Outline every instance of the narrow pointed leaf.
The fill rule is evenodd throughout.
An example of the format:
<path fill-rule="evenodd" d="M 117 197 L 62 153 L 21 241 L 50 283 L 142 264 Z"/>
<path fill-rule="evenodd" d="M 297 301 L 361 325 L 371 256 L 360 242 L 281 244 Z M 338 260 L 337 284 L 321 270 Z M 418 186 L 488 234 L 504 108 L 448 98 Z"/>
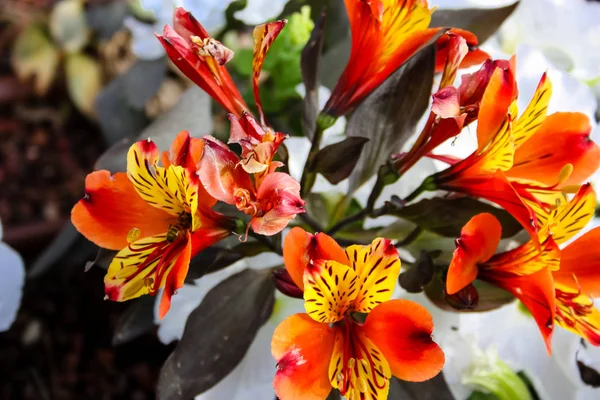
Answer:
<path fill-rule="evenodd" d="M 319 103 L 318 92 L 319 86 L 318 71 L 324 39 L 324 28 L 326 19 L 326 15 L 323 11 L 316 23 L 310 38 L 302 52 L 301 57 L 301 69 L 302 77 L 305 88 L 305 97 L 303 103 L 303 114 L 302 123 L 304 134 L 310 139 L 312 138 L 316 124 L 316 120 L 319 112 Z"/>
<path fill-rule="evenodd" d="M 208 292 L 201 304 L 189 315 L 181 341 L 162 367 L 158 383 L 157 396 L 158 400 L 188 400 L 212 387 L 232 371 L 245 355 L 258 330 L 266 321 L 271 314 L 274 302 L 274 290 L 270 270 L 262 270 L 246 269 L 222 282 Z"/>
<path fill-rule="evenodd" d="M 522 227 L 509 213 L 504 210 L 468 197 L 463 197 L 452 199 L 441 198 L 426 199 L 422 200 L 417 203 L 395 210 L 393 214 L 416 224 L 426 230 L 448 237 L 456 238 L 460 236 L 462 227 L 474 216 L 481 213 L 492 213 L 502 224 L 502 238 L 511 237 L 521 231 Z"/>
<path fill-rule="evenodd" d="M 467 30 L 475 34 L 478 38 L 480 44 L 484 42 L 494 33 L 495 33 L 502 24 L 512 13 L 520 2 L 502 7 L 489 9 L 481 8 L 447 9 L 437 10 L 432 16 L 430 27 L 453 27 Z"/>
<path fill-rule="evenodd" d="M 112 345 L 117 346 L 127 343 L 150 331 L 154 326 L 154 306 L 156 298 L 152 296 L 142 296 L 132 302 L 120 317 L 112 339 Z"/>
<path fill-rule="evenodd" d="M 412 382 L 402 381 L 394 377 L 391 378 L 390 383 L 389 400 L 455 400 L 443 376 L 442 372 L 435 377 L 424 382 Z"/>
<path fill-rule="evenodd" d="M 428 107 L 430 92 L 432 86 L 435 62 L 436 40 L 440 35 L 436 35 L 419 51 L 414 55 L 366 98 L 355 110 L 348 122 L 347 129 L 347 136 L 360 136 L 370 138 L 369 142 L 364 148 L 355 168 L 350 177 L 349 193 L 352 193 L 378 171 L 379 167 L 387 161 L 391 154 L 399 152 L 403 144 L 413 133 L 417 123 Z"/>
<path fill-rule="evenodd" d="M 351 174 L 357 163 L 364 147 L 370 139 L 358 136 L 349 137 L 342 141 L 325 147 L 319 151 L 313 160 L 310 166 L 310 171 L 322 174 L 331 184 L 336 184 L 347 178 Z"/>

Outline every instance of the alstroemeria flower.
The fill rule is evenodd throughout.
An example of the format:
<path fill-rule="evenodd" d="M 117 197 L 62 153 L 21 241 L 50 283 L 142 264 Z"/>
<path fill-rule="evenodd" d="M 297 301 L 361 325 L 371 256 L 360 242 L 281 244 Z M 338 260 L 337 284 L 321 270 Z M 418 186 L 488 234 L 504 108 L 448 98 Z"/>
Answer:
<path fill-rule="evenodd" d="M 239 117 L 248 108 L 224 65 L 232 58 L 233 52 L 227 48 L 223 44 L 211 37 L 201 24 L 188 12 L 181 8 L 176 8 L 173 15 L 173 28 L 167 25 L 164 28 L 164 34 L 156 36 L 162 44 L 171 60 L 186 76 L 199 86 L 227 110 Z"/>
<path fill-rule="evenodd" d="M 575 331 L 573 319 L 580 321 L 575 316 L 589 315 L 597 321 L 597 315 L 583 312 L 590 309 L 590 302 L 582 301 L 581 290 L 574 290 L 575 281 L 564 278 L 571 272 L 572 264 L 560 273 L 562 267 L 561 252 L 558 245 L 568 241 L 590 221 L 593 215 L 596 202 L 594 189 L 589 184 L 583 186 L 574 198 L 568 203 L 555 209 L 543 219 L 543 226 L 540 232 L 541 250 L 531 240 L 515 249 L 493 255 L 500 242 L 501 232 L 501 225 L 495 217 L 486 213 L 476 215 L 463 228 L 446 277 L 446 290 L 448 294 L 457 293 L 477 278 L 491 283 L 512 293 L 525 304 L 535 319 L 542 334 L 549 352 L 554 321 Z M 566 288 L 562 290 L 554 285 L 554 273 L 563 278 Z M 574 308 L 575 303 L 579 305 L 579 309 Z"/>
<path fill-rule="evenodd" d="M 266 235 L 272 235 L 282 231 L 296 214 L 304 212 L 304 202 L 300 196 L 300 184 L 288 174 L 281 172 L 271 172 L 261 179 L 252 179 L 251 175 L 243 168 L 243 163 L 236 154 L 223 143 L 212 137 L 206 135 L 205 140 L 204 154 L 198 165 L 201 178 L 205 188 L 211 196 L 228 204 L 235 205 L 239 210 L 252 217 L 248 228 L 252 228 L 255 233 Z"/>
<path fill-rule="evenodd" d="M 124 301 L 146 294 L 155 295 L 160 288 L 165 288 L 161 299 L 160 310 L 161 318 L 169 309 L 172 295 L 182 286 L 187 273 L 190 259 L 200 251 L 228 236 L 234 228 L 229 219 L 211 210 L 215 201 L 203 188 L 194 170 L 186 167 L 200 156 L 202 149 L 201 140 L 189 138 L 189 134 L 183 131 L 175 141 L 170 156 L 163 157 L 172 163 L 166 167 L 158 166 L 159 153 L 155 144 L 149 140 L 140 141 L 131 146 L 127 158 L 127 173 L 117 173 L 112 175 L 106 170 L 92 172 L 86 179 L 85 197 L 76 204 L 72 212 L 72 222 L 85 237 L 101 247 L 119 251 L 110 265 L 105 280 L 105 290 L 107 298 L 114 301 Z"/>
<path fill-rule="evenodd" d="M 594 346 L 600 346 L 600 311 L 594 307 L 594 299 L 600 297 L 600 258 L 598 242 L 600 244 L 600 228 L 595 228 L 565 247 L 561 253 L 560 269 L 553 273 L 555 284 L 557 300 L 557 311 L 556 320 L 563 327 L 583 337 Z"/>
<path fill-rule="evenodd" d="M 166 50 L 169 57 L 178 68 L 190 79 L 206 92 L 229 112 L 240 118 L 244 112 L 249 112 L 248 108 L 224 65 L 233 57 L 233 52 L 218 41 L 210 36 L 204 28 L 189 12 L 182 8 L 176 8 L 173 17 L 173 27 L 165 26 L 163 35 L 156 35 Z M 259 94 L 258 80 L 266 54 L 271 45 L 285 25 L 287 21 L 281 20 L 257 26 L 254 31 L 255 40 L 253 66 L 253 76 L 252 80 L 256 104 L 259 110 L 261 124 L 266 125 Z"/>
<path fill-rule="evenodd" d="M 352 48 L 348 63 L 323 111 L 335 117 L 343 115 L 355 107 L 372 91 L 377 87 L 439 32 L 441 28 L 428 28 L 433 10 L 429 9 L 427 0 L 373 0 L 369 1 L 359 0 L 344 0 L 349 18 L 352 37 Z M 465 60 L 463 66 L 472 65 L 483 61 L 488 56 L 477 48 L 477 38 L 469 32 L 455 29 L 452 31 L 464 37 L 472 50 Z M 438 70 L 443 69 L 448 50 L 448 37 L 442 36 L 438 41 Z"/>
<path fill-rule="evenodd" d="M 280 324 L 273 335 L 272 353 L 278 364 L 273 386 L 281 400 L 295 399 L 325 399 L 333 388 L 339 389 L 342 395 L 350 399 L 369 398 L 387 398 L 391 375 L 410 381 L 424 381 L 438 374 L 444 363 L 444 354 L 432 339 L 433 321 L 424 307 L 407 300 L 390 300 L 400 268 L 400 261 L 396 250 L 389 240 L 377 238 L 368 246 L 351 246 L 346 249 L 344 262 L 322 259 L 311 259 L 305 268 L 304 261 L 285 264 L 291 276 L 297 276 L 302 271 L 306 314 L 294 314 Z M 323 244 L 334 241 L 316 239 L 296 233 L 297 240 L 286 240 L 284 251 L 301 255 L 307 247 L 307 240 Z M 368 313 L 363 323 L 355 319 L 354 313 Z M 331 253 L 339 254 L 339 245 L 332 244 Z"/>
<path fill-rule="evenodd" d="M 398 154 L 395 166 L 401 175 L 408 170 L 419 160 L 447 140 L 457 135 L 467 126 L 477 119 L 480 104 L 485 90 L 496 68 L 501 68 L 514 70 L 514 61 L 488 59 L 477 72 L 462 76 L 462 82 L 457 89 L 453 84 L 460 66 L 468 52 L 467 41 L 462 37 L 450 32 L 444 35 L 448 38 L 447 55 L 438 91 L 432 95 L 433 99 L 430 115 L 418 138 L 407 154 Z"/>
<path fill-rule="evenodd" d="M 238 143 L 242 149 L 241 160 L 240 162 L 243 169 L 250 174 L 256 174 L 255 177 L 260 179 L 283 165 L 281 162 L 272 160 L 280 145 L 286 137 L 286 135 L 274 131 L 270 128 L 263 129 L 249 114 L 245 113 L 239 119 L 230 114 L 231 127 L 230 136 L 228 143 Z"/>

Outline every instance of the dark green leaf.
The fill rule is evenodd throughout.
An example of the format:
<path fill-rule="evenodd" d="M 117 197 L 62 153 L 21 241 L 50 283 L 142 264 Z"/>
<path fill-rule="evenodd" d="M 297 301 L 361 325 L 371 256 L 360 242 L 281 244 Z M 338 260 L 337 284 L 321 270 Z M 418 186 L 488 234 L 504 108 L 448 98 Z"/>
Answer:
<path fill-rule="evenodd" d="M 246 269 L 222 282 L 208 292 L 201 304 L 192 312 L 187 321 L 181 341 L 162 367 L 158 383 L 157 396 L 158 400 L 188 400 L 212 387 L 227 375 L 243 358 L 259 329 L 266 321 L 271 314 L 274 302 L 274 290 L 270 270 L 260 270 Z"/>
<path fill-rule="evenodd" d="M 316 172 L 321 174 L 331 183 L 335 185 L 348 177 L 352 172 L 358 161 L 364 146 L 370 139 L 358 136 L 347 137 L 347 138 L 340 142 L 332 144 L 321 149 L 316 155 L 309 168 L 311 172 Z"/>
<path fill-rule="evenodd" d="M 156 94 L 162 83 L 166 75 L 167 69 L 167 64 L 165 58 L 161 58 L 156 60 L 137 60 L 133 65 L 123 76 L 123 92 L 128 105 L 133 108 L 139 110 L 143 110 L 147 101 Z"/>
<path fill-rule="evenodd" d="M 117 115 L 107 114 L 106 118 L 112 118 L 116 120 L 104 124 L 99 109 L 100 123 L 104 130 L 113 127 L 120 130 L 118 135 L 125 135 L 115 140 L 110 141 L 112 145 L 99 159 L 95 167 L 97 169 L 106 169 L 114 173 L 126 170 L 126 157 L 128 149 L 136 140 L 131 138 L 136 136 L 138 140 L 151 138 L 161 150 L 169 149 L 172 141 L 180 131 L 196 127 L 203 128 L 190 131 L 191 136 L 199 137 L 212 132 L 212 118 L 210 110 L 210 97 L 199 88 L 193 87 L 185 92 L 174 108 L 160 117 L 140 133 L 147 124 L 130 124 L 131 119 L 138 112 L 128 106 L 115 92 L 103 99 L 103 106 L 106 113 L 112 110 Z M 108 103 L 111 99 L 119 103 L 123 109 L 114 110 L 114 105 Z M 104 94 L 101 93 L 97 102 L 97 107 L 99 108 L 100 97 Z M 120 121 L 125 124 L 123 127 Z M 109 86 L 113 85 L 114 80 Z"/>
<path fill-rule="evenodd" d="M 86 13 L 87 23 L 98 36 L 101 40 L 108 40 L 118 31 L 123 28 L 123 21 L 127 12 L 127 2 L 116 1 L 105 4 L 92 4 L 87 8 Z"/>
<path fill-rule="evenodd" d="M 144 112 L 133 108 L 127 103 L 123 90 L 123 85 L 124 77 L 120 76 L 109 83 L 98 95 L 95 102 L 95 110 L 106 144 L 111 145 L 127 137 L 138 135 L 144 127 L 146 127 L 149 121 Z"/>
<path fill-rule="evenodd" d="M 340 394 L 339 390 L 335 389 L 332 389 L 326 400 L 342 400 L 341 394 Z"/>
<path fill-rule="evenodd" d="M 502 7 L 493 9 L 478 8 L 468 9 L 445 9 L 436 11 L 432 16 L 430 27 L 450 27 L 464 29 L 474 33 L 478 38 L 480 44 L 484 42 L 493 34 L 512 13 L 519 3 L 517 3 Z"/>
<path fill-rule="evenodd" d="M 473 283 L 474 288 L 477 290 L 479 297 L 477 305 L 474 309 L 465 309 L 461 312 L 478 312 L 494 310 L 515 300 L 515 297 L 510 293 L 502 289 L 479 280 L 475 280 Z M 445 289 L 445 285 L 438 273 L 425 288 L 424 292 L 429 299 L 440 308 L 449 311 L 456 311 L 456 308 L 452 306 L 447 302 Z"/>
<path fill-rule="evenodd" d="M 126 155 L 131 145 L 136 141 L 134 137 L 126 137 L 115 143 L 104 152 L 97 160 L 94 166 L 94 170 L 107 170 L 113 173 L 126 171 L 127 165 Z"/>
<path fill-rule="evenodd" d="M 349 119 L 346 132 L 348 136 L 361 136 L 371 139 L 366 145 L 353 172 L 350 176 L 349 193 L 352 193 L 370 178 L 387 161 L 391 154 L 399 151 L 404 143 L 412 134 L 418 121 L 427 109 L 433 80 L 435 61 L 436 41 L 441 31 L 426 44 L 376 89 L 358 106 Z"/>
<path fill-rule="evenodd" d="M 391 378 L 390 383 L 389 400 L 453 400 L 455 399 L 450 390 L 441 372 L 437 376 L 429 380 L 422 382 L 409 382 L 400 380 L 394 377 Z"/>
<path fill-rule="evenodd" d="M 418 260 L 412 265 L 406 269 L 399 276 L 399 285 L 410 293 L 417 293 L 422 292 L 424 288 L 432 279 L 434 275 L 434 266 L 432 258 L 428 252 L 422 251 Z"/>
<path fill-rule="evenodd" d="M 112 345 L 115 346 L 121 345 L 131 341 L 148 332 L 154 327 L 154 304 L 156 299 L 154 296 L 146 295 L 134 300 L 120 317 L 117 324 L 112 340 Z"/>
<path fill-rule="evenodd" d="M 512 237 L 522 229 L 521 225 L 507 212 L 504 210 L 468 197 L 459 197 L 461 198 L 450 199 L 442 198 L 424 199 L 416 203 L 396 210 L 393 214 L 413 222 L 422 228 L 440 235 L 448 237 L 458 238 L 464 225 L 474 216 L 484 212 L 493 214 L 502 224 L 502 238 Z"/>
<path fill-rule="evenodd" d="M 198 279 L 205 275 L 222 269 L 246 257 L 251 257 L 263 252 L 269 251 L 263 243 L 256 241 L 246 241 L 248 242 L 240 243 L 235 246 L 228 248 L 222 246 L 215 246 L 209 247 L 201 252 L 191 260 L 190 265 L 186 279 L 188 281 Z"/>
<path fill-rule="evenodd" d="M 110 250 L 102 248 L 99 248 L 95 258 L 93 261 L 88 261 L 85 266 L 85 272 L 89 271 L 93 266 L 98 267 L 107 270 L 115 256 L 117 255 L 118 251 L 114 250 Z"/>
<path fill-rule="evenodd" d="M 475 391 L 466 399 L 469 400 L 499 400 L 497 396 L 491 393 L 484 393 L 479 391 Z"/>
<path fill-rule="evenodd" d="M 324 37 L 324 28 L 326 17 L 324 11 L 320 16 L 316 23 L 310 38 L 302 52 L 301 57 L 301 69 L 302 77 L 305 88 L 305 95 L 303 103 L 303 116 L 302 121 L 304 134 L 310 139 L 312 138 L 316 124 L 317 116 L 319 112 L 319 104 L 318 91 L 319 87 L 318 74 L 319 61 L 320 61 Z"/>
<path fill-rule="evenodd" d="M 78 261 L 81 260 L 82 265 L 90 256 L 92 257 L 97 247 L 83 237 L 69 220 L 55 238 L 38 257 L 28 271 L 28 278 L 38 278 L 55 265 L 59 264 L 66 259 Z"/>

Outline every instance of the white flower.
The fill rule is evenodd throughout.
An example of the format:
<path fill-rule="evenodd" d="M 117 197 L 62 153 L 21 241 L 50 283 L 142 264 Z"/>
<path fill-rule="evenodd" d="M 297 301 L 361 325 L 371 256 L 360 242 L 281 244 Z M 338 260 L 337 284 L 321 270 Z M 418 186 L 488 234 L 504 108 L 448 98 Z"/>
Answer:
<path fill-rule="evenodd" d="M 288 0 L 247 0 L 247 6 L 242 10 L 235 13 L 234 16 L 248 25 L 255 25 L 263 23 L 280 15 L 284 8 Z"/>
<path fill-rule="evenodd" d="M 23 261 L 20 255 L 14 249 L 2 242 L 0 242 L 0 275 L 2 278 L 0 281 L 0 332 L 7 331 L 12 325 L 14 321 L 21 302 L 22 293 L 25 277 L 25 270 Z M 1 241 L 3 232 L 2 225 L 0 221 L 0 241 Z"/>

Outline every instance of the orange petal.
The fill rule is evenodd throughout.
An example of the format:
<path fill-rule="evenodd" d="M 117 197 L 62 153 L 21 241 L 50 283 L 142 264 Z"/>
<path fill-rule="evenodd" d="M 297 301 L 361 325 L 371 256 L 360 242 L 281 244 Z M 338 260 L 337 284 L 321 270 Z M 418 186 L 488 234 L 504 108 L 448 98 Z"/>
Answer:
<path fill-rule="evenodd" d="M 547 237 L 539 249 L 534 242 L 530 241 L 512 250 L 495 255 L 485 264 L 484 268 L 491 273 L 491 271 L 505 273 L 511 273 L 517 275 L 529 275 L 547 267 L 551 271 L 559 270 L 560 264 L 561 253 L 557 244 L 552 237 Z"/>
<path fill-rule="evenodd" d="M 432 378 L 440 372 L 444 364 L 445 358 L 441 348 L 432 340 L 433 322 L 432 317 L 424 307 L 412 301 L 396 299 L 380 304 L 368 315 L 363 328 L 364 333 L 381 351 L 391 367 L 392 374 L 402 380 L 418 382 Z"/>
<path fill-rule="evenodd" d="M 367 95 L 384 81 L 438 32 L 440 28 L 426 29 L 431 19 L 431 12 L 425 3 L 415 0 L 401 1 L 366 1 L 344 0 L 350 23 L 352 38 L 352 47 L 349 61 L 323 111 L 337 117 L 342 115 L 358 105 Z"/>
<path fill-rule="evenodd" d="M 600 147 L 589 138 L 591 127 L 588 117 L 580 113 L 570 113 L 562 112 L 549 115 L 533 136 L 519 147 L 515 153 L 513 168 L 506 173 L 510 177 L 530 180 L 549 185 L 555 185 L 560 172 L 565 165 L 570 163 L 573 167 L 573 171 L 563 185 L 570 185 L 579 184 L 589 178 L 600 166 Z"/>
<path fill-rule="evenodd" d="M 493 139 L 506 119 L 509 108 L 511 104 L 516 97 L 515 79 L 513 71 L 510 68 L 504 69 L 498 66 L 493 73 L 491 78 L 486 88 L 481 101 L 478 117 L 477 135 L 478 141 L 478 151 L 484 149 Z"/>
<path fill-rule="evenodd" d="M 502 229 L 501 225 L 497 219 L 491 214 L 487 213 L 482 213 L 475 216 L 462 228 L 460 238 L 456 240 L 457 247 L 455 251 L 448 271 L 446 283 L 446 292 L 451 295 L 456 293 L 476 279 L 478 271 L 478 264 L 487 261 L 495 252 L 500 242 Z"/>
<path fill-rule="evenodd" d="M 102 170 L 90 173 L 86 178 L 85 197 L 72 208 L 71 220 L 78 231 L 91 241 L 101 247 L 113 250 L 118 250 L 128 246 L 127 236 L 132 229 L 137 228 L 142 238 L 166 232 L 170 224 L 175 222 L 172 216 L 162 210 L 152 206 L 142 199 L 136 191 L 125 173 L 117 173 L 111 176 L 110 171 Z"/>
<path fill-rule="evenodd" d="M 556 306 L 554 284 L 551 271 L 547 268 L 544 268 L 530 275 L 521 276 L 510 274 L 494 275 L 491 271 L 488 277 L 487 272 L 481 271 L 479 277 L 492 283 L 510 292 L 523 302 L 534 318 L 539 328 L 545 343 L 548 353 L 551 354 L 551 340 L 553 331 Z"/>
<path fill-rule="evenodd" d="M 173 296 L 179 288 L 183 287 L 185 279 L 187 275 L 192 251 L 192 242 L 190 239 L 190 233 L 185 233 L 187 234 L 185 247 L 181 251 L 174 264 L 167 273 L 165 284 L 159 307 L 159 319 L 162 319 L 166 315 L 170 308 L 172 295 Z"/>
<path fill-rule="evenodd" d="M 360 288 L 359 283 L 359 279 L 354 270 L 347 266 L 334 261 L 319 260 L 306 269 L 304 275 L 304 292 L 305 308 L 309 316 L 315 320 L 322 323 L 333 323 L 339 321 L 345 317 L 346 313 L 350 310 Z"/>
<path fill-rule="evenodd" d="M 562 250 L 560 262 L 560 269 L 552 274 L 556 282 L 569 287 L 580 287 L 582 293 L 586 294 L 595 298 L 600 296 L 600 226 L 591 230 L 570 244 Z"/>
<path fill-rule="evenodd" d="M 439 87 L 442 88 L 452 85 L 456 77 L 457 72 L 462 61 L 469 51 L 467 41 L 459 35 L 448 32 L 444 35 L 448 36 L 447 52 L 447 56 Z M 438 41 L 438 45 L 439 47 L 441 37 Z"/>
<path fill-rule="evenodd" d="M 295 314 L 284 320 L 275 330 L 271 344 L 271 352 L 277 363 L 277 370 L 274 380 L 274 386 L 277 396 L 282 400 L 322 400 L 326 398 L 331 390 L 328 374 L 329 362 L 333 349 L 335 330 L 327 325 L 316 322 L 306 314 Z"/>
<path fill-rule="evenodd" d="M 351 266 L 358 276 L 357 294 L 353 303 L 352 310 L 365 313 L 369 312 L 379 304 L 389 300 L 393 293 L 400 270 L 400 262 L 398 253 L 391 241 L 387 239 L 377 238 L 368 246 L 355 245 L 351 246 L 346 249 L 346 254 L 351 263 Z"/>
<path fill-rule="evenodd" d="M 284 263 L 286 268 L 295 284 L 302 290 L 304 289 L 303 278 L 305 270 L 310 262 L 322 259 L 325 260 L 333 260 L 345 265 L 350 265 L 348 260 L 344 251 L 333 238 L 324 233 L 317 233 L 313 235 L 305 231 L 299 227 L 295 227 L 290 230 L 284 241 L 283 250 Z"/>
<path fill-rule="evenodd" d="M 286 24 L 287 20 L 281 20 L 256 26 L 253 32 L 254 41 L 253 64 L 253 73 L 252 80 L 255 102 L 259 111 L 261 125 L 266 126 L 259 90 L 259 79 L 263 64 L 267 53 L 272 44 Z"/>
<path fill-rule="evenodd" d="M 539 242 L 537 232 L 538 226 L 536 216 L 534 212 L 521 196 L 529 195 L 525 192 L 518 192 L 508 181 L 501 171 L 496 171 L 495 175 L 458 179 L 457 181 L 438 184 L 438 188 L 467 194 L 473 197 L 477 197 L 486 199 L 501 206 L 513 216 L 524 228 L 530 235 L 534 242 Z"/>
<path fill-rule="evenodd" d="M 223 143 L 211 136 L 204 136 L 205 143 L 204 152 L 199 164 L 198 174 L 201 181 L 207 191 L 212 197 L 229 204 L 236 204 L 236 200 L 235 195 L 236 189 L 241 188 L 253 192 L 254 190 L 252 182 L 249 175 L 238 165 L 239 161 L 239 157 Z"/>
<path fill-rule="evenodd" d="M 519 117 L 514 124 L 512 132 L 515 146 L 517 149 L 531 138 L 546 119 L 548 105 L 552 94 L 552 84 L 546 73 L 544 73 L 537 87 L 533 97 L 526 109 Z"/>

